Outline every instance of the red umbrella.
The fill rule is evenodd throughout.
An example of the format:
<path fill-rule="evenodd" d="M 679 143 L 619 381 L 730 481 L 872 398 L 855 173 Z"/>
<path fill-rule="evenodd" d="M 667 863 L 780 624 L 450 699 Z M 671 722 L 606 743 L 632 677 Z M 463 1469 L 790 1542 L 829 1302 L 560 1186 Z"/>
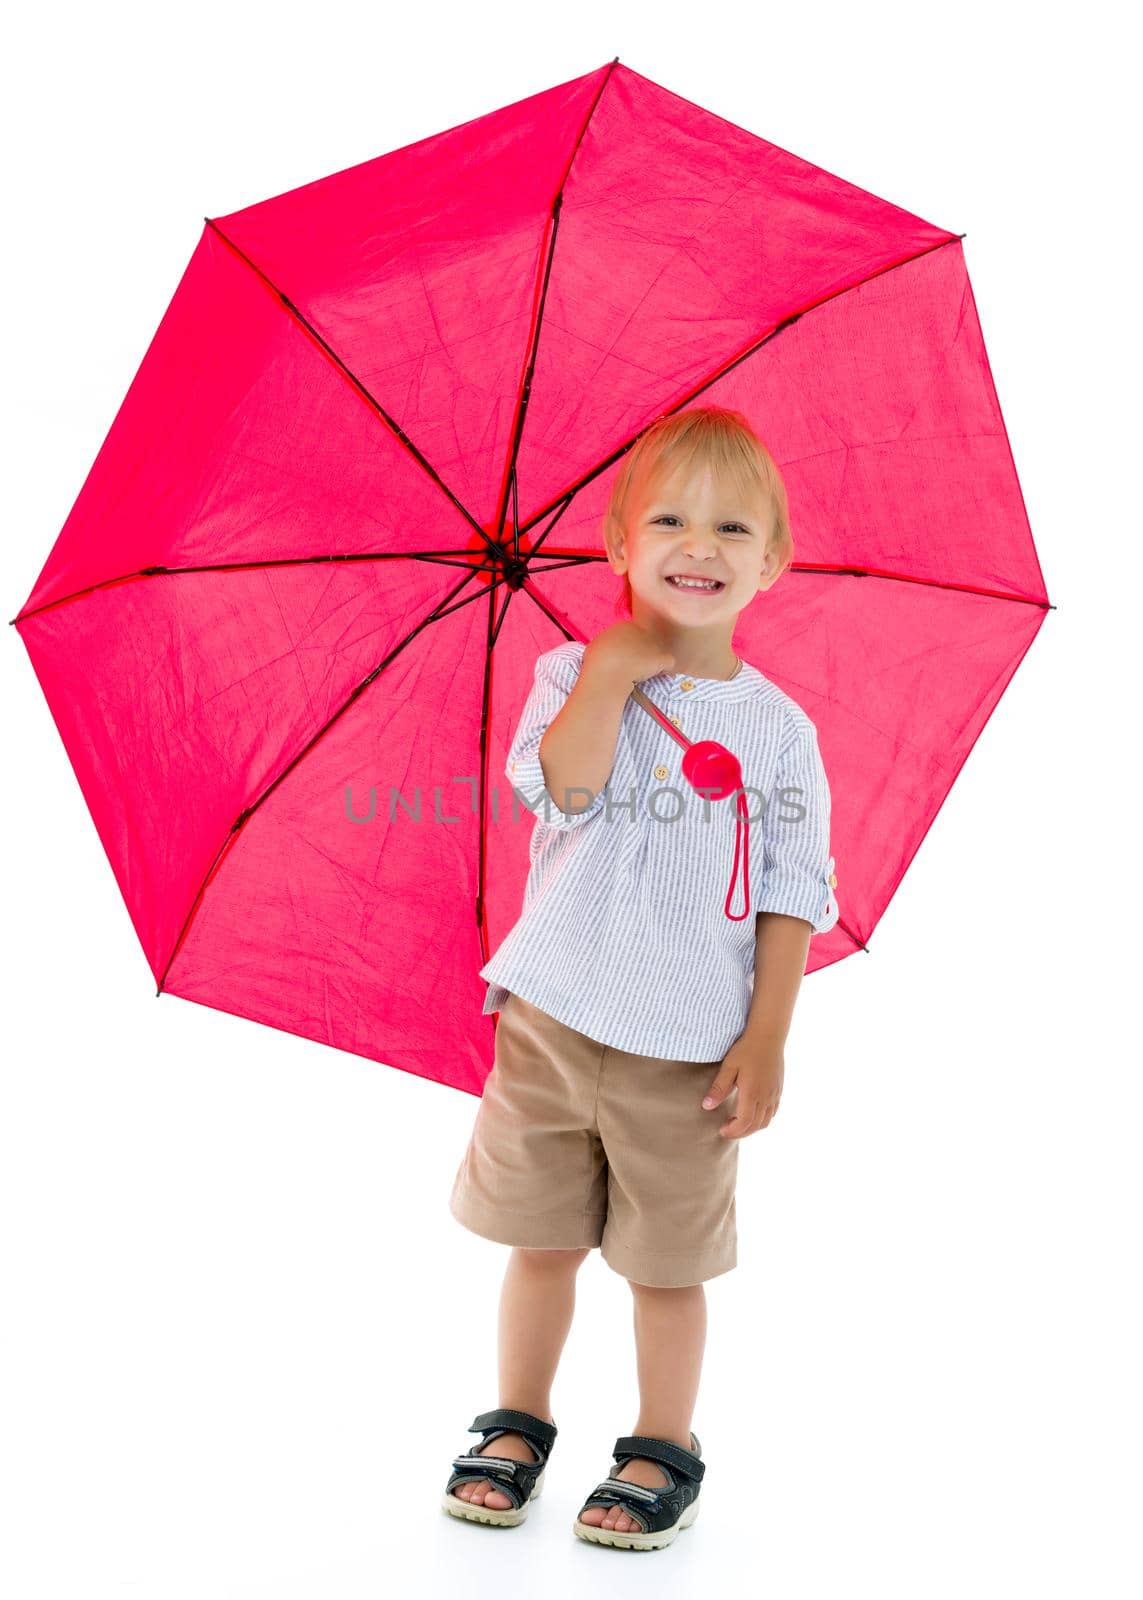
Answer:
<path fill-rule="evenodd" d="M 603 557 L 599 520 L 617 463 L 655 418 L 698 402 L 740 409 L 773 451 L 787 481 L 797 558 L 782 580 L 744 612 L 733 647 L 795 698 L 814 720 L 831 784 L 841 920 L 811 944 L 810 969 L 861 950 L 1049 608 L 957 236 L 838 178 L 615 63 L 412 145 L 219 218 L 210 218 L 18 623 L 159 989 L 479 1094 L 492 1062 L 493 1021 L 482 1017 L 481 967 L 520 913 L 531 823 L 512 814 L 503 763 L 539 652 L 614 622 L 617 580 Z"/>

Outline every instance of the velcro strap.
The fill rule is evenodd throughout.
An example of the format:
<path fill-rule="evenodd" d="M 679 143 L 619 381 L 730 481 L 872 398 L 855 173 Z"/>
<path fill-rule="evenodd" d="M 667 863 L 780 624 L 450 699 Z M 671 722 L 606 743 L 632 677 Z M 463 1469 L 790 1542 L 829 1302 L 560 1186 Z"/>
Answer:
<path fill-rule="evenodd" d="M 519 1468 L 529 1466 L 538 1467 L 538 1463 L 525 1463 L 514 1459 L 483 1455 L 463 1455 L 455 1458 L 452 1464 L 454 1471 L 460 1472 L 479 1471 L 486 1474 L 490 1479 L 494 1477 L 507 1480 L 514 1480 Z"/>
<path fill-rule="evenodd" d="M 503 1492 L 515 1509 L 519 1509 L 525 1501 L 525 1486 L 517 1481 L 510 1475 L 470 1471 L 465 1467 L 459 1473 L 455 1472 L 449 1482 L 449 1491 L 455 1494 L 463 1482 L 474 1481 L 479 1477 L 484 1478 L 493 1483 L 498 1492 Z M 459 1458 L 463 1461 L 468 1458 Z"/>
<path fill-rule="evenodd" d="M 530 1440 L 538 1440 L 546 1451 L 550 1451 L 557 1435 L 558 1429 L 554 1423 L 548 1423 L 532 1414 L 511 1408 L 497 1408 L 478 1415 L 468 1431 L 485 1432 L 495 1429 L 515 1432 Z"/>
<path fill-rule="evenodd" d="M 625 1493 L 631 1486 L 624 1480 L 607 1480 L 598 1485 L 580 1510 L 586 1509 L 593 1504 L 603 1504 L 617 1507 L 636 1521 L 644 1532 L 650 1531 L 649 1526 L 650 1515 L 658 1508 Z"/>
<path fill-rule="evenodd" d="M 654 1489 L 641 1485 L 634 1481 L 610 1477 L 597 1486 L 597 1492 L 615 1492 L 624 1493 L 639 1499 L 653 1502 L 658 1500 L 665 1489 Z"/>
<path fill-rule="evenodd" d="M 705 1472 L 705 1463 L 692 1452 L 679 1447 L 670 1441 L 646 1436 L 621 1436 L 616 1441 L 613 1456 L 617 1459 L 626 1456 L 635 1456 L 658 1461 L 676 1470 L 696 1482 L 701 1482 Z"/>

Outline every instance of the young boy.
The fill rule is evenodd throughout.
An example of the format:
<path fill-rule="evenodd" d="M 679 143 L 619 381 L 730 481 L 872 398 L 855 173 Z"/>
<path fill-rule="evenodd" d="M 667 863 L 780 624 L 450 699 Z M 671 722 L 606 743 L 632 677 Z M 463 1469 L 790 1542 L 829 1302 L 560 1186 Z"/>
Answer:
<path fill-rule="evenodd" d="M 480 973 L 489 983 L 484 1012 L 499 1010 L 494 1061 L 449 1202 L 454 1217 L 475 1233 L 513 1246 L 500 1300 L 499 1408 L 475 1418 L 483 1445 L 455 1459 L 442 1506 L 470 1520 L 518 1524 L 538 1491 L 556 1433 L 549 1394 L 574 1311 L 576 1273 L 593 1246 L 630 1282 L 634 1303 L 641 1408 L 632 1433 L 615 1441 L 616 1470 L 590 1494 L 573 1527 L 578 1537 L 626 1548 L 661 1548 L 696 1518 L 704 1461 L 691 1425 L 707 1328 L 704 1282 L 736 1266 L 735 1188 L 739 1139 L 770 1124 L 782 1093 L 783 1050 L 812 935 L 836 924 L 829 791 L 813 723 L 802 708 L 731 647 L 738 614 L 781 575 L 793 556 L 785 491 L 776 464 L 739 412 L 699 407 L 660 420 L 636 442 L 614 484 L 603 527 L 609 564 L 624 577 L 632 619 L 543 653 L 508 758 L 507 777 L 530 804 L 541 791 L 522 915 Z M 630 695 L 637 684 L 693 742 L 715 738 L 739 757 L 752 820 L 748 904 L 741 878 L 728 916 L 736 821 L 735 800 L 710 801 L 694 791 L 681 773 L 682 750 Z"/>

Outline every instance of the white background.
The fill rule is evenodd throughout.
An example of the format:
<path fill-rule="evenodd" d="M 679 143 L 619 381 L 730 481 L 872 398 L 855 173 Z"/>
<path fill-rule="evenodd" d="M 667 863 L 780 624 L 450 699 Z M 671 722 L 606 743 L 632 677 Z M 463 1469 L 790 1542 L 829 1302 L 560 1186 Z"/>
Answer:
<path fill-rule="evenodd" d="M 25 602 L 200 234 L 203 216 L 224 214 L 587 72 L 611 59 L 964 238 L 964 250 L 1053 610 L 871 938 L 871 950 L 806 979 L 786 1053 L 787 1085 L 778 1118 L 740 1147 L 739 1268 L 708 1285 L 709 1342 L 694 1424 L 709 1464 L 699 1521 L 666 1552 L 642 1556 L 580 1544 L 570 1523 L 637 1414 L 630 1289 L 594 1253 L 580 1274 L 578 1312 L 552 1399 L 560 1436 L 543 1496 L 519 1530 L 491 1530 L 444 1517 L 438 1498 L 475 1413 L 496 1405 L 496 1310 L 507 1249 L 465 1232 L 446 1203 L 477 1105 L 472 1096 L 170 996 L 160 1000 L 16 629 L 4 650 L 7 991 L 0 1154 L 3 1415 L 0 1584 L 14 1600 L 130 1594 L 147 1600 L 572 1593 L 802 1597 L 1138 1595 L 1139 1432 L 1139 1147 L 1137 742 L 1138 138 L 1128 51 L 1108 5 L 1057 22 L 1039 6 L 600 6 L 231 4 L 24 10 L 9 28 L 5 123 L 4 621 Z"/>

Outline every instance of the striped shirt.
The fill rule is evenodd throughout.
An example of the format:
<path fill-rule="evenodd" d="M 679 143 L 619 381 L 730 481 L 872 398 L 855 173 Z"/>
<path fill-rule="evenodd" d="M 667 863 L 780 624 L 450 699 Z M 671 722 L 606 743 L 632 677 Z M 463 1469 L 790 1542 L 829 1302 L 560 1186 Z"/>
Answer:
<path fill-rule="evenodd" d="M 565 814 L 556 803 L 584 804 L 589 791 L 551 796 L 539 758 L 540 741 L 578 679 L 586 645 L 570 640 L 542 654 L 506 762 L 514 820 L 524 806 L 535 813 L 522 913 L 479 974 L 488 984 L 482 1015 L 501 1009 L 510 991 L 600 1043 L 640 1054 L 708 1063 L 721 1059 L 746 1026 L 754 981 L 757 912 L 779 912 L 806 919 L 818 934 L 833 928 L 839 914 L 830 879 L 835 863 L 829 852 L 830 793 L 813 722 L 797 703 L 745 660 L 735 676 L 726 681 L 661 672 L 638 685 L 690 741 L 717 739 L 739 758 L 750 819 L 750 915 L 734 921 L 724 913 L 735 853 L 736 799 L 707 800 L 682 775 L 683 750 L 632 696 L 624 707 L 610 777 L 585 812 Z M 745 901 L 741 857 L 730 910 L 741 914 Z"/>

